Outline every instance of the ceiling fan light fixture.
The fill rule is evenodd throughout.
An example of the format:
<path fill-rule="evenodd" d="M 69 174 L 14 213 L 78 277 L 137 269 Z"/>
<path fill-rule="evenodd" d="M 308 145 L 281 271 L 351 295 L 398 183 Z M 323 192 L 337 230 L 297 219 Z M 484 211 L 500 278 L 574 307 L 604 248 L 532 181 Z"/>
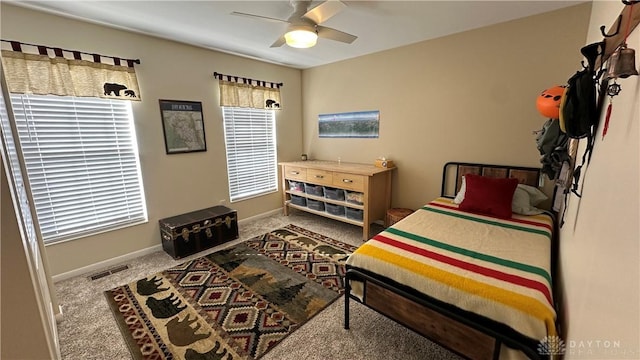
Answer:
<path fill-rule="evenodd" d="M 300 29 L 289 31 L 284 35 L 286 43 L 288 46 L 296 48 L 308 48 L 312 47 L 316 45 L 318 36 L 316 32 L 310 30 Z"/>

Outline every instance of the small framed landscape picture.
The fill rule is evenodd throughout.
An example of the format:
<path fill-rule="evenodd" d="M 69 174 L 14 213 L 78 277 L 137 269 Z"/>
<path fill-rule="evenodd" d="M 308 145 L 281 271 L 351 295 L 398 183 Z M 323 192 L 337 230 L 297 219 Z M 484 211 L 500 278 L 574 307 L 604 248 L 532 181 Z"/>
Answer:
<path fill-rule="evenodd" d="M 206 151 L 206 143 L 201 102 L 169 100 L 159 100 L 164 136 L 166 151 L 167 154 L 183 153 L 202 151 Z"/>
<path fill-rule="evenodd" d="M 379 138 L 379 127 L 380 113 L 377 109 L 373 111 L 362 111 L 341 113 L 329 114 L 318 114 L 319 134 L 320 138 Z"/>

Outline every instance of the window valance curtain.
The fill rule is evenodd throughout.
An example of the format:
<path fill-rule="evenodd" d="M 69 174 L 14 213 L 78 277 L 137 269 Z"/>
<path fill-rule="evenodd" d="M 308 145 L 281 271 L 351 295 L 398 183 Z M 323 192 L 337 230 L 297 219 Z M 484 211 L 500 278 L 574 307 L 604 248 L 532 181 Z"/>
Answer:
<path fill-rule="evenodd" d="M 237 107 L 261 109 L 278 110 L 282 108 L 280 93 L 280 89 L 281 83 L 273 83 L 250 79 L 245 78 L 241 78 L 215 73 L 214 76 L 219 79 L 220 95 L 220 106 L 227 107 Z M 227 76 L 227 80 L 222 79 Z"/>
<path fill-rule="evenodd" d="M 65 58 L 61 49 L 38 46 L 39 54 L 35 54 L 22 52 L 21 46 L 12 42 L 13 50 L 2 50 L 2 62 L 9 91 L 13 93 L 28 94 L 107 98 L 112 99 L 141 100 L 136 74 L 133 66 L 134 60 L 124 60 L 117 58 L 108 57 L 114 64 L 108 64 L 101 61 L 104 56 L 92 54 L 95 61 L 83 60 L 79 52 L 72 50 L 73 59 Z M 53 50 L 55 57 L 50 57 L 48 53 L 49 49 Z M 121 61 L 125 61 L 126 65 L 121 65 Z"/>

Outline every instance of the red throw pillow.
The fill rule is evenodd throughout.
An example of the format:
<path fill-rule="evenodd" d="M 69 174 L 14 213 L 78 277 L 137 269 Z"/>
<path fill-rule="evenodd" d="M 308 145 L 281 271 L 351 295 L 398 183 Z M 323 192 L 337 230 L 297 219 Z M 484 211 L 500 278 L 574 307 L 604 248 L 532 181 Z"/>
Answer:
<path fill-rule="evenodd" d="M 470 174 L 465 175 L 466 188 L 464 200 L 460 203 L 459 208 L 461 210 L 488 215 L 504 219 L 512 218 L 512 201 L 515 190 L 519 182 L 517 178 L 493 178 Z"/>

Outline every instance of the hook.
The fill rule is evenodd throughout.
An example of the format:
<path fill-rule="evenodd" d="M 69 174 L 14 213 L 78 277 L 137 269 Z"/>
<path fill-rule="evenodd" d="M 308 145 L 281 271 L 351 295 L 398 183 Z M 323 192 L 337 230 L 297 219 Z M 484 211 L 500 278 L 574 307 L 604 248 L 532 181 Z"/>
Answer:
<path fill-rule="evenodd" d="M 620 14 L 616 23 L 616 29 L 614 34 L 609 35 L 605 33 L 605 29 L 606 27 L 604 25 L 600 27 L 600 30 L 602 34 L 605 38 L 608 38 L 613 37 L 619 34 L 622 18 L 622 13 L 621 16 Z M 640 2 L 640 0 L 633 0 L 631 1 Z M 627 0 L 621 0 L 624 2 Z"/>
<path fill-rule="evenodd" d="M 640 0 L 633 0 L 629 1 L 625 0 L 622 0 L 622 3 L 626 5 L 632 5 L 640 2 Z"/>

